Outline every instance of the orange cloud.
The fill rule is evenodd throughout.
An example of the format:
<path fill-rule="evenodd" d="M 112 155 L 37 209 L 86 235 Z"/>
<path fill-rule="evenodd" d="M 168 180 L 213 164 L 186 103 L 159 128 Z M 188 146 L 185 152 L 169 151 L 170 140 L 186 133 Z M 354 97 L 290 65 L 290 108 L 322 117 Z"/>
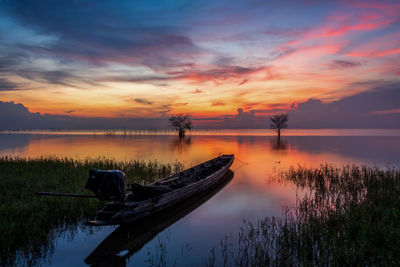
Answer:
<path fill-rule="evenodd" d="M 213 106 L 225 106 L 226 104 L 226 103 L 219 101 L 215 101 L 217 102 L 213 102 L 212 105 Z"/>

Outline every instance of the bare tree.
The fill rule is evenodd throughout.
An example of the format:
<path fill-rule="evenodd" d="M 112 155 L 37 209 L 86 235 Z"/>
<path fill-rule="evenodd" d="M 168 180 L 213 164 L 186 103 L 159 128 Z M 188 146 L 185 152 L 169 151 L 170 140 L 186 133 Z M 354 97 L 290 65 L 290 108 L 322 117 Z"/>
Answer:
<path fill-rule="evenodd" d="M 276 129 L 278 134 L 278 145 L 280 142 L 280 133 L 281 129 L 286 128 L 288 127 L 287 123 L 289 119 L 289 118 L 288 114 L 277 114 L 279 115 L 275 115 L 270 118 L 271 122 L 271 127 L 272 129 Z"/>
<path fill-rule="evenodd" d="M 174 115 L 169 118 L 169 120 L 170 126 L 175 128 L 179 133 L 179 137 L 181 138 L 185 136 L 185 133 L 186 129 L 191 130 L 192 128 L 192 122 L 189 116 L 188 115 L 178 114 L 179 115 Z"/>

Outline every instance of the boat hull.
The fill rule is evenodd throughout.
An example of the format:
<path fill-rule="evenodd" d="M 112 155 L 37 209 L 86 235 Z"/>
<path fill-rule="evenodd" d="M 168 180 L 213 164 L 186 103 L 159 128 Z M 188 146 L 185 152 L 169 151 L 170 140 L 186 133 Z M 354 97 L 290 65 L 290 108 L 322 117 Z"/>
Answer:
<path fill-rule="evenodd" d="M 160 212 L 166 209 L 209 189 L 218 184 L 227 172 L 232 164 L 234 159 L 234 155 L 224 155 L 209 161 L 217 160 L 223 157 L 226 162 L 222 167 L 205 178 L 178 189 L 172 191 L 161 195 L 153 197 L 141 202 L 127 202 L 123 205 L 116 203 L 111 203 L 108 205 L 114 205 L 112 204 L 120 205 L 119 210 L 114 212 L 110 219 L 106 220 L 101 220 L 97 219 L 93 221 L 88 222 L 89 225 L 114 225 L 131 223 L 150 215 Z M 103 210 L 108 208 L 106 206 Z"/>

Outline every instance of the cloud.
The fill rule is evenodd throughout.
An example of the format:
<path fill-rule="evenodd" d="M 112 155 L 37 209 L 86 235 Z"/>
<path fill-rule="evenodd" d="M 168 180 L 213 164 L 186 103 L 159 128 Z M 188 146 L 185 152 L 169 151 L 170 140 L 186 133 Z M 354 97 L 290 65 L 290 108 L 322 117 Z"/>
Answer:
<path fill-rule="evenodd" d="M 358 93 L 330 103 L 325 103 L 318 99 L 310 99 L 304 102 L 295 103 L 285 109 L 283 104 L 269 105 L 268 109 L 251 109 L 246 111 L 242 108 L 238 108 L 236 114 L 209 118 L 193 118 L 200 121 L 199 126 L 204 127 L 227 128 L 268 128 L 269 116 L 278 113 L 290 112 L 289 124 L 290 128 L 379 128 L 400 128 L 400 83 L 382 83 L 371 90 Z M 0 129 L 12 129 L 21 128 L 25 129 L 68 128 L 82 129 L 105 128 L 120 128 L 124 126 L 128 128 L 158 128 L 167 127 L 165 116 L 170 112 L 170 104 L 152 106 L 154 105 L 147 100 L 138 98 L 133 100 L 141 102 L 145 105 L 151 105 L 151 111 L 159 113 L 160 117 L 155 119 L 135 118 L 85 118 L 66 116 L 43 115 L 38 113 L 31 113 L 26 106 L 12 102 L 0 102 Z M 378 85 L 377 81 L 363 83 Z M 219 105 L 223 102 L 215 102 L 214 105 Z"/>
<path fill-rule="evenodd" d="M 140 98 L 136 98 L 132 100 L 134 100 L 134 101 L 140 104 L 147 105 L 151 105 L 155 102 L 144 99 Z"/>
<path fill-rule="evenodd" d="M 237 114 L 224 116 L 218 123 L 213 123 L 214 127 L 231 128 L 268 128 L 269 117 L 274 114 L 285 113 L 289 112 L 289 128 L 311 129 L 328 128 L 334 129 L 349 128 L 400 128 L 400 88 L 400 83 L 391 83 L 381 82 L 380 84 L 376 81 L 369 81 L 359 84 L 368 85 L 377 85 L 371 90 L 361 92 L 330 103 L 325 103 L 318 99 L 310 99 L 304 102 L 296 102 L 286 109 L 284 104 L 276 104 L 268 105 L 268 108 L 264 110 L 251 110 L 245 111 L 241 108 L 237 109 Z"/>
<path fill-rule="evenodd" d="M 0 77 L 0 91 L 10 91 L 17 90 L 19 88 L 17 84 L 9 81 L 6 79 Z"/>
<path fill-rule="evenodd" d="M 363 92 L 329 103 L 324 103 L 320 100 L 316 99 L 311 99 L 302 103 L 298 103 L 297 110 L 290 112 L 290 120 L 289 125 L 293 128 L 400 128 L 400 114 L 394 111 L 400 109 L 400 83 L 393 83 L 391 84 L 385 84 L 368 91 Z"/>
<path fill-rule="evenodd" d="M 216 102 L 212 102 L 212 106 L 224 106 L 227 104 L 221 101 L 214 101 Z"/>
<path fill-rule="evenodd" d="M 239 86 L 244 84 L 248 82 L 250 80 L 246 78 L 247 79 L 243 79 L 239 84 Z"/>
<path fill-rule="evenodd" d="M 362 63 L 357 61 L 343 60 L 332 60 L 331 62 L 327 64 L 328 68 L 333 69 L 346 69 L 354 67 L 357 67 L 362 65 Z"/>
<path fill-rule="evenodd" d="M 193 90 L 193 94 L 197 94 L 202 93 L 202 91 L 198 89 L 197 88 L 194 92 Z"/>
<path fill-rule="evenodd" d="M 241 108 L 237 108 L 237 114 L 235 115 L 225 116 L 219 123 L 219 127 L 224 128 L 238 129 L 243 128 L 265 128 L 265 119 L 260 116 L 256 116 L 254 111 L 245 111 Z"/>
<path fill-rule="evenodd" d="M 322 51 L 321 49 L 322 54 L 329 54 L 332 50 L 334 54 L 341 54 L 350 48 L 354 48 L 353 51 L 344 53 L 348 56 L 371 57 L 378 57 L 400 53 L 398 46 L 395 47 L 385 48 L 385 43 L 380 40 L 379 44 L 371 50 L 363 51 L 359 51 L 359 47 L 365 43 L 370 41 L 372 34 L 366 34 L 376 31 L 386 29 L 398 23 L 398 14 L 400 7 L 399 3 L 389 2 L 380 4 L 371 2 L 369 3 L 363 3 L 360 1 L 351 1 L 344 3 L 341 9 L 335 10 L 329 15 L 324 18 L 322 22 L 298 32 L 288 41 L 275 48 L 271 55 L 274 59 L 278 59 L 302 52 L 307 52 L 307 56 L 317 48 L 327 47 L 335 45 L 338 49 Z M 360 34 L 364 34 L 363 38 L 359 38 Z"/>
<path fill-rule="evenodd" d="M 384 110 L 373 111 L 372 114 L 384 115 L 385 114 L 400 114 L 400 108 L 396 109 Z"/>
<path fill-rule="evenodd" d="M 21 129 L 100 129 L 111 128 L 116 129 L 120 129 L 123 127 L 136 129 L 164 128 L 168 127 L 167 119 L 162 117 L 158 118 L 129 118 L 119 117 L 115 118 L 87 117 L 75 117 L 67 115 L 53 115 L 34 113 L 30 112 L 24 105 L 11 102 L 6 102 L 0 101 L 0 130 Z"/>
<path fill-rule="evenodd" d="M 179 79 L 193 82 L 194 83 L 202 83 L 211 81 L 217 84 L 223 82 L 225 83 L 241 81 L 240 85 L 245 83 L 251 79 L 252 75 L 258 74 L 257 80 L 273 80 L 282 78 L 275 70 L 272 66 L 245 67 L 241 66 L 216 66 L 211 68 L 201 69 L 194 69 L 170 72 L 166 73 L 173 76 L 173 79 Z"/>
<path fill-rule="evenodd" d="M 275 36 L 279 36 L 292 37 L 290 38 L 296 37 L 302 34 L 308 30 L 304 28 L 303 29 L 285 28 L 270 28 L 262 31 L 261 32 L 262 34 Z"/>
<path fill-rule="evenodd" d="M 165 74 L 135 77 L 124 75 L 117 75 L 105 77 L 98 80 L 95 82 L 123 82 L 146 83 L 150 83 L 155 84 L 160 81 L 167 81 L 180 80 L 195 83 L 213 82 L 217 84 L 224 82 L 225 83 L 233 83 L 240 81 L 239 85 L 244 84 L 250 80 L 252 75 L 257 74 L 259 80 L 271 80 L 280 79 L 281 77 L 272 66 L 247 67 L 239 66 L 198 66 L 194 65 L 192 66 L 181 70 L 167 71 Z M 197 89 L 193 93 L 200 93 L 203 91 Z"/>
<path fill-rule="evenodd" d="M 346 54 L 347 56 L 360 57 L 380 57 L 393 55 L 398 54 L 400 53 L 400 47 L 395 47 L 395 48 L 379 50 L 374 50 L 360 51 L 356 51 L 350 52 Z"/>
<path fill-rule="evenodd" d="M 28 43 L 18 46 L 24 49 L 44 56 L 55 57 L 61 57 L 69 60 L 82 61 L 93 64 L 119 63 L 136 65 L 141 64 L 156 69 L 167 67 L 180 66 L 186 62 L 191 61 L 191 57 L 201 52 L 201 51 L 186 34 L 184 28 L 163 19 L 161 11 L 153 13 L 149 11 L 146 3 L 134 4 L 127 1 L 119 1 L 116 6 L 110 7 L 111 4 L 98 2 L 89 7 L 85 4 L 68 1 L 55 5 L 53 1 L 44 0 L 38 2 L 20 1 L 10 4 L 4 3 L 3 7 L 21 24 L 30 26 L 38 31 L 54 37 L 54 40 L 43 45 L 32 45 Z"/>
<path fill-rule="evenodd" d="M 72 87 L 77 87 L 73 84 L 80 82 L 93 83 L 92 79 L 83 78 L 73 74 L 72 71 L 66 71 L 56 70 L 52 71 L 42 70 L 34 70 L 24 69 L 22 70 L 16 70 L 14 73 L 20 77 L 30 80 L 43 83 L 48 83 L 58 85 L 62 85 Z"/>

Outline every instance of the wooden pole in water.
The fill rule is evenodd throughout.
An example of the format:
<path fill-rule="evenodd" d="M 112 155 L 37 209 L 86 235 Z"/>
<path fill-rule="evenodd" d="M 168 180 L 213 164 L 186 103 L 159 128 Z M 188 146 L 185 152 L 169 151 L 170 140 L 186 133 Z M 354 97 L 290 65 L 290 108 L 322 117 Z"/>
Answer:
<path fill-rule="evenodd" d="M 49 196 L 56 196 L 73 197 L 90 198 L 97 198 L 97 196 L 93 195 L 84 195 L 76 194 L 64 193 L 46 192 L 36 192 L 36 195 Z"/>

